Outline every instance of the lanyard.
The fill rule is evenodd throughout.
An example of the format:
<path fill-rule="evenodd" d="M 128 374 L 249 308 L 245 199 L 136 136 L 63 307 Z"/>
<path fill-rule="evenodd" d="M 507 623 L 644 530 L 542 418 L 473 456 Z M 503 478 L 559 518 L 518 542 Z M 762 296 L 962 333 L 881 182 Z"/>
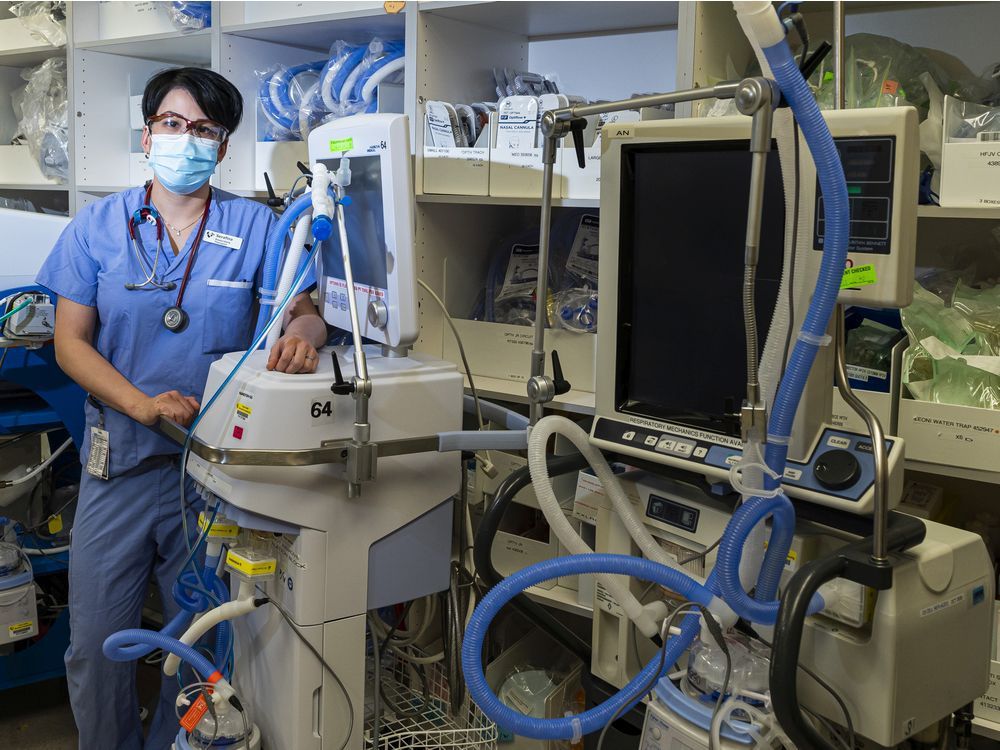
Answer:
<path fill-rule="evenodd" d="M 172 332 L 179 333 L 186 328 L 189 322 L 189 316 L 183 309 L 183 299 L 197 255 L 210 211 L 211 201 L 211 193 L 206 201 L 203 213 L 184 271 L 174 306 L 167 309 L 163 316 L 163 325 Z M 152 186 L 151 182 L 146 191 L 145 204 L 150 205 Z M 158 217 L 158 239 L 160 235 L 163 219 Z"/>

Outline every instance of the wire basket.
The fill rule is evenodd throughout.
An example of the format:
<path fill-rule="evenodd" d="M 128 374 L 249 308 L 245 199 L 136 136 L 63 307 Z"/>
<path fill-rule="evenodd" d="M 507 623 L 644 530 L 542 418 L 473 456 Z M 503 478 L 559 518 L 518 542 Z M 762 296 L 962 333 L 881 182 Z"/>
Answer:
<path fill-rule="evenodd" d="M 458 715 L 451 712 L 449 683 L 440 664 L 425 665 L 423 678 L 414 666 L 403 660 L 386 654 L 382 672 L 382 694 L 388 699 L 382 701 L 382 716 L 380 724 L 378 750 L 415 750 L 427 748 L 454 748 L 468 750 L 496 750 L 498 741 L 498 729 L 466 695 Z M 373 738 L 374 710 L 373 704 L 374 681 L 370 679 L 366 697 L 364 748 L 374 750 Z M 389 706 L 390 702 L 403 713 L 412 715 L 399 715 Z M 374 677 L 373 665 L 369 661 L 369 676 Z"/>

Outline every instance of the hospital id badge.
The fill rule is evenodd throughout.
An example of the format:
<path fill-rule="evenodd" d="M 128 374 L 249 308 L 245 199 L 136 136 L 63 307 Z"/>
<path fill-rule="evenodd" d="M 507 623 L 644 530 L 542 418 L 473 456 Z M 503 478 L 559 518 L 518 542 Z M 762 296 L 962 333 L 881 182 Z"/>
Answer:
<path fill-rule="evenodd" d="M 90 450 L 86 468 L 87 472 L 91 475 L 102 479 L 107 480 L 109 475 L 109 456 L 110 452 L 109 433 L 105 430 L 96 426 L 91 428 L 91 439 Z"/>

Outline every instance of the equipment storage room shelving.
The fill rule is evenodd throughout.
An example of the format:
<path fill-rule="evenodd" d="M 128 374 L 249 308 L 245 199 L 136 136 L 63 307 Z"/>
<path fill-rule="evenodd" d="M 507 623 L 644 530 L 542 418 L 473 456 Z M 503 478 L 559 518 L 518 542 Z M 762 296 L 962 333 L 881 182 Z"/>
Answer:
<path fill-rule="evenodd" d="M 505 377 L 478 377 L 483 395 L 523 403 L 531 330 L 525 326 L 519 338 L 467 319 L 482 289 L 496 238 L 537 227 L 538 194 L 509 197 L 432 194 L 424 191 L 424 104 L 430 100 L 464 102 L 494 99 L 493 67 L 507 67 L 556 74 L 564 91 L 594 98 L 621 98 L 637 92 L 710 85 L 744 70 L 752 55 L 727 2 L 471 2 L 439 0 L 407 3 L 399 13 L 389 14 L 380 2 L 215 2 L 212 27 L 185 35 L 161 24 L 131 24 L 123 14 L 136 3 L 71 2 L 68 6 L 68 42 L 65 49 L 36 44 L 0 49 L 0 137 L 13 129 L 9 92 L 21 85 L 20 71 L 55 55 L 68 61 L 70 178 L 65 186 L 46 181 L 36 169 L 4 169 L 26 157 L 24 147 L 0 146 L 0 195 L 74 212 L 104 195 L 143 181 L 139 133 L 129 123 L 130 97 L 140 94 L 148 75 L 169 65 L 208 65 L 234 80 L 246 96 L 245 119 L 215 180 L 220 187 L 249 197 L 262 198 L 256 74 L 270 66 L 322 59 L 335 40 L 364 41 L 374 36 L 406 40 L 406 77 L 398 107 L 411 117 L 417 214 L 417 258 L 420 277 L 441 295 L 469 341 L 498 341 Z M 979 72 L 1000 24 L 1000 4 L 967 2 L 847 2 L 845 32 L 869 31 L 945 51 Z M 941 261 L 950 242 L 986 240 L 1000 223 L 999 209 L 951 209 L 927 206 L 919 209 L 918 265 Z M 592 411 L 593 335 L 551 337 L 576 388 L 554 402 L 556 408 L 585 413 Z M 1000 480 L 998 470 L 912 460 L 908 467 L 938 484 L 959 483 L 972 508 L 985 507 L 987 495 Z M 421 290 L 421 350 L 456 358 L 451 334 L 433 300 Z M 834 5 L 828 1 L 802 4 L 813 39 L 833 39 Z M 556 198 L 553 218 L 598 212 L 597 198 Z M 294 169 L 274 176 L 277 188 L 286 190 Z M 8 3 L 0 3 L 0 22 L 9 18 Z M 473 372 L 489 370 L 472 359 Z M 690 114 L 679 106 L 677 116 Z"/>

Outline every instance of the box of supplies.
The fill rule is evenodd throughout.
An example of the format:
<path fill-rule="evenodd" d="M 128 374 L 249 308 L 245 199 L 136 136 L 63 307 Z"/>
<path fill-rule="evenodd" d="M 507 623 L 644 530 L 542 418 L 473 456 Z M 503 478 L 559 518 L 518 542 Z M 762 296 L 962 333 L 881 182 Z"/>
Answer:
<path fill-rule="evenodd" d="M 466 147 L 444 146 L 435 145 L 435 141 L 425 112 L 424 121 L 424 145 L 422 153 L 422 186 L 424 194 L 468 195 L 489 196 L 490 152 L 490 128 L 485 126 L 473 146 Z"/>
<path fill-rule="evenodd" d="M 167 12 L 168 3 L 149 0 L 124 2 L 103 0 L 99 3 L 98 18 L 99 39 L 103 40 L 174 32 L 177 31 Z"/>
<path fill-rule="evenodd" d="M 872 411 L 879 420 L 884 432 L 890 435 L 897 434 L 898 416 L 901 382 L 902 355 L 907 347 L 907 342 L 905 338 L 893 347 L 890 371 L 847 365 L 848 374 L 854 394 Z M 860 433 L 867 433 L 867 427 L 864 421 L 848 404 L 841 395 L 836 385 L 833 390 L 832 413 L 832 425 Z"/>
<path fill-rule="evenodd" d="M 290 189 L 295 180 L 303 175 L 297 166 L 297 162 L 308 163 L 308 149 L 306 141 L 258 141 L 255 145 L 254 180 L 254 190 L 263 191 L 267 189 L 264 174 L 266 172 L 275 191 L 279 196 Z"/>
<path fill-rule="evenodd" d="M 507 705 L 524 714 L 542 718 L 561 718 L 568 712 L 572 714 L 581 713 L 585 707 L 585 699 L 581 686 L 581 674 L 582 666 L 574 656 L 542 633 L 530 633 L 504 651 L 486 667 L 485 677 L 492 690 Z M 558 750 L 569 746 L 568 742 L 552 740 L 537 740 L 501 731 L 499 739 L 500 746 L 509 750 Z M 520 681 L 510 679 L 520 673 Z"/>
<path fill-rule="evenodd" d="M 943 207 L 1000 207 L 1000 107 L 992 108 L 946 96 L 944 102 L 943 136 L 939 201 Z"/>
<path fill-rule="evenodd" d="M 504 131 L 500 124 L 498 114 L 491 115 L 489 191 L 489 196 L 541 199 L 543 179 L 542 147 L 533 143 L 541 143 L 539 135 L 533 142 L 530 138 L 517 140 L 504 137 Z M 552 198 L 557 199 L 562 197 L 561 165 L 558 155 L 554 164 Z"/>
<path fill-rule="evenodd" d="M 454 322 L 462 338 L 473 375 L 526 383 L 530 375 L 530 357 L 533 345 L 534 327 L 455 319 Z M 546 355 L 546 372 L 552 375 L 551 352 L 557 350 L 565 378 L 571 383 L 572 390 L 593 393 L 595 385 L 596 334 L 582 334 L 555 328 L 546 329 L 545 341 Z M 462 363 L 453 335 L 444 336 L 444 358 L 454 362 Z"/>
<path fill-rule="evenodd" d="M 1000 473 L 1000 410 L 937 403 L 912 399 L 903 385 L 899 402 L 897 434 L 905 440 L 906 459 L 969 469 Z"/>

